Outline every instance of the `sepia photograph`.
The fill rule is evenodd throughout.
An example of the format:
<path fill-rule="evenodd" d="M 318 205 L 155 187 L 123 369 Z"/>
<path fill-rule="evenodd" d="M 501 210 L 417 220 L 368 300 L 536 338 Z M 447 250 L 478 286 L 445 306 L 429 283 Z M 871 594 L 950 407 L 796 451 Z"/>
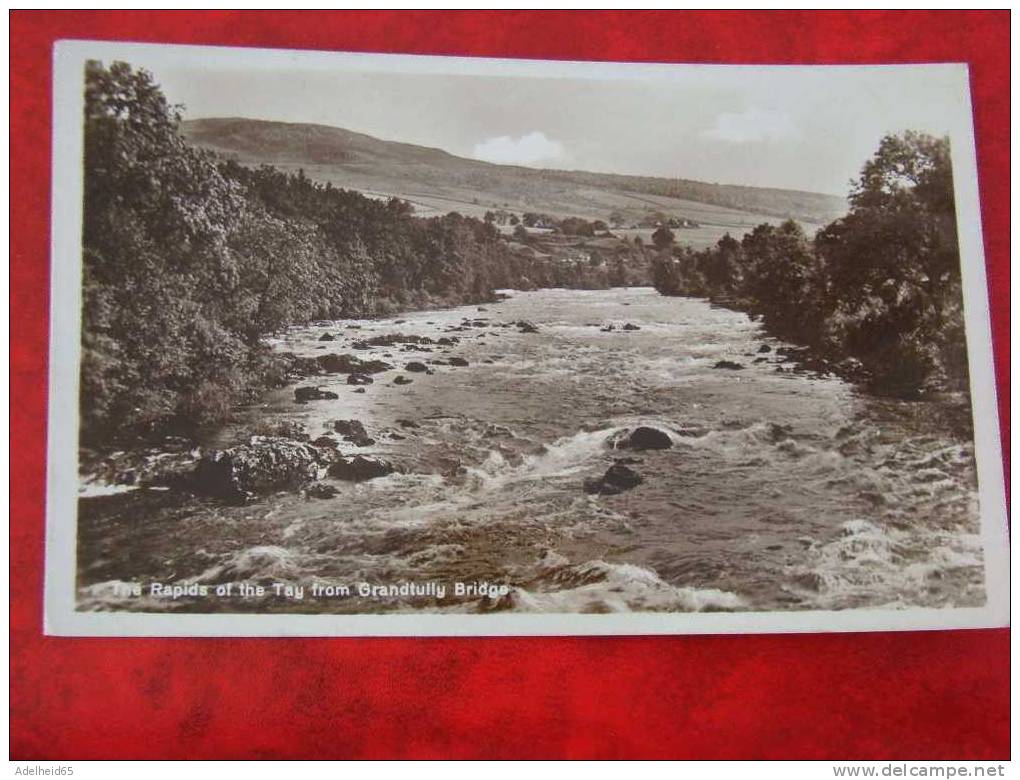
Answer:
<path fill-rule="evenodd" d="M 1008 625 L 1008 542 L 967 66 L 950 64 L 869 66 L 644 65 L 304 52 L 62 40 L 54 50 L 54 174 L 46 631 L 72 635 L 348 635 L 693 633 L 957 628 Z"/>

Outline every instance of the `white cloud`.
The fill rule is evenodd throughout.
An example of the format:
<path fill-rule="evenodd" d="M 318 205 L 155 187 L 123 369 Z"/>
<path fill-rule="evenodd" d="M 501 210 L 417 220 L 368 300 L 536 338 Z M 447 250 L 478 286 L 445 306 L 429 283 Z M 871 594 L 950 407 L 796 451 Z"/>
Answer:
<path fill-rule="evenodd" d="M 560 142 L 550 139 L 541 131 L 534 131 L 515 139 L 510 136 L 500 136 L 487 139 L 474 147 L 472 154 L 474 158 L 498 164 L 529 165 L 553 161 L 563 156 L 564 148 Z"/>
<path fill-rule="evenodd" d="M 717 117 L 714 126 L 705 132 L 706 137 L 734 143 L 748 143 L 796 138 L 802 134 L 789 116 L 780 112 L 751 108 L 738 113 L 723 113 Z"/>

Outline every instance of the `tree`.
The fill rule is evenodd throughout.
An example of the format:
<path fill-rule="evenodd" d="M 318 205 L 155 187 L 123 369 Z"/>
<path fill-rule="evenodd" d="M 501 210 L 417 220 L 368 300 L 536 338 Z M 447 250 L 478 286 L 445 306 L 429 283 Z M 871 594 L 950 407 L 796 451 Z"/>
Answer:
<path fill-rule="evenodd" d="M 866 163 L 851 192 L 849 213 L 820 231 L 816 242 L 832 280 L 833 309 L 832 334 L 865 362 L 878 366 L 881 390 L 902 395 L 917 394 L 930 382 L 964 390 L 968 378 L 964 338 L 960 270 L 949 141 L 909 131 L 901 136 L 885 136 L 873 158 Z"/>
<path fill-rule="evenodd" d="M 753 311 L 763 317 L 768 325 L 781 335 L 801 341 L 816 342 L 821 334 L 821 322 L 825 316 L 822 292 L 825 284 L 822 271 L 808 239 L 800 225 L 791 219 L 777 227 L 767 224 L 760 225 L 742 239 L 741 248 L 746 263 L 743 290 L 754 302 Z"/>
<path fill-rule="evenodd" d="M 704 253 L 700 266 L 707 283 L 714 289 L 721 292 L 730 292 L 742 282 L 741 268 L 743 260 L 743 254 L 740 242 L 726 233 L 715 246 Z"/>
<path fill-rule="evenodd" d="M 662 250 L 666 249 L 674 243 L 675 235 L 669 228 L 663 225 L 659 227 L 653 232 L 651 237 L 653 244 L 657 249 Z"/>
<path fill-rule="evenodd" d="M 566 235 L 583 236 L 594 236 L 593 225 L 583 218 L 573 217 L 567 217 L 560 221 L 558 225 L 559 230 Z"/>
<path fill-rule="evenodd" d="M 177 411 L 185 392 L 231 372 L 234 358 L 243 351 L 244 336 L 220 325 L 248 302 L 234 295 L 239 269 L 237 256 L 230 250 L 228 236 L 245 206 L 242 192 L 221 174 L 211 157 L 188 146 L 177 133 L 178 116 L 147 73 L 118 62 L 107 69 L 94 60 L 86 65 L 83 245 L 82 418 L 85 437 L 114 421 L 123 426 L 150 426 Z"/>

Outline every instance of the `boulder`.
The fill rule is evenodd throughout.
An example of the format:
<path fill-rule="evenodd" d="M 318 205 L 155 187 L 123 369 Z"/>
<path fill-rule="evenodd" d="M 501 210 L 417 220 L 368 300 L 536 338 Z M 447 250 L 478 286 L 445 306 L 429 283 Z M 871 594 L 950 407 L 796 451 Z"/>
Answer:
<path fill-rule="evenodd" d="M 392 464 L 381 458 L 358 455 L 341 458 L 329 466 L 328 474 L 333 477 L 349 481 L 364 481 L 394 473 L 395 469 Z"/>
<path fill-rule="evenodd" d="M 534 324 L 530 322 L 521 320 L 516 323 L 516 324 L 521 333 L 536 333 L 539 331 L 538 327 Z"/>
<path fill-rule="evenodd" d="M 622 330 L 631 331 L 636 331 L 641 329 L 640 326 L 635 325 L 631 323 L 627 323 L 622 326 Z"/>
<path fill-rule="evenodd" d="M 422 373 L 428 370 L 427 366 L 423 363 L 417 361 L 413 361 L 405 364 L 405 370 L 409 372 L 416 373 Z"/>
<path fill-rule="evenodd" d="M 402 375 L 398 375 L 393 379 L 393 384 L 400 385 L 404 385 L 411 384 L 412 380 Z"/>
<path fill-rule="evenodd" d="M 295 388 L 294 394 L 296 402 L 303 403 L 318 400 L 335 400 L 340 397 L 335 393 L 330 391 L 324 391 L 318 387 L 306 386 Z"/>
<path fill-rule="evenodd" d="M 602 477 L 597 479 L 589 478 L 584 481 L 584 489 L 587 494 L 614 495 L 633 488 L 642 483 L 643 479 L 640 475 L 628 466 L 622 463 L 614 463 Z"/>
<path fill-rule="evenodd" d="M 351 420 L 336 420 L 333 424 L 333 429 L 343 437 L 343 439 L 354 444 L 359 447 L 370 446 L 375 444 L 375 440 L 369 437 L 362 423 L 353 419 Z"/>
<path fill-rule="evenodd" d="M 393 366 L 381 360 L 364 360 L 349 354 L 345 353 L 319 356 L 316 360 L 318 368 L 325 373 L 346 373 L 373 374 L 391 370 Z"/>
<path fill-rule="evenodd" d="M 365 349 L 378 346 L 389 347 L 400 344 L 432 344 L 433 340 L 428 337 L 410 334 L 394 333 L 396 334 L 384 334 L 355 342 L 352 346 L 357 349 Z"/>
<path fill-rule="evenodd" d="M 727 360 L 721 360 L 713 365 L 713 369 L 738 370 L 742 370 L 744 366 L 735 362 Z"/>
<path fill-rule="evenodd" d="M 672 447 L 673 443 L 669 434 L 659 429 L 647 426 L 640 426 L 613 439 L 612 446 L 616 449 L 650 450 L 667 449 Z"/>
<path fill-rule="evenodd" d="M 469 366 L 469 361 L 463 358 L 459 357 L 451 357 L 448 362 L 449 366 L 464 367 Z"/>
<path fill-rule="evenodd" d="M 315 439 L 312 443 L 316 447 L 333 449 L 334 450 L 340 446 L 337 440 L 329 436 L 323 435 Z"/>
<path fill-rule="evenodd" d="M 757 351 L 759 354 L 770 353 L 773 349 L 767 344 L 762 344 Z"/>
<path fill-rule="evenodd" d="M 322 334 L 317 341 L 324 342 L 335 341 L 335 336 L 327 332 Z"/>
<path fill-rule="evenodd" d="M 191 485 L 198 492 L 241 503 L 251 500 L 258 495 L 283 490 L 295 490 L 315 480 L 323 460 L 323 454 L 310 444 L 282 438 L 252 437 L 251 443 L 228 449 L 207 451 L 199 461 L 192 475 Z"/>
<path fill-rule="evenodd" d="M 348 385 L 366 385 L 373 384 L 374 380 L 372 377 L 365 374 L 357 373 L 351 373 L 346 380 Z"/>

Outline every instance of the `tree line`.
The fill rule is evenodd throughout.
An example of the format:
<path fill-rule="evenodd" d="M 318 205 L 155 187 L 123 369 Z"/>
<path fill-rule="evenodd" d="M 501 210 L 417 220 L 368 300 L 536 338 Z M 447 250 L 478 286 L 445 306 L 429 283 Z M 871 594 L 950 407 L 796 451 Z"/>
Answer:
<path fill-rule="evenodd" d="M 911 399 L 942 391 L 968 391 L 960 264 L 949 139 L 908 132 L 884 137 L 875 155 L 865 164 L 849 195 L 849 213 L 825 226 L 811 239 L 795 221 L 759 225 L 739 241 L 726 234 L 715 246 L 699 252 L 675 245 L 668 230 L 653 236 L 658 253 L 653 263 L 653 284 L 663 294 L 711 297 L 751 313 L 777 336 L 812 347 L 831 358 L 859 360 L 873 391 Z"/>
<path fill-rule="evenodd" d="M 83 306 L 81 381 L 81 434 L 85 443 L 207 425 L 225 419 L 234 405 L 282 378 L 263 338 L 290 325 L 320 319 L 382 315 L 404 309 L 443 306 L 491 300 L 493 289 L 575 283 L 589 271 L 511 250 L 492 224 L 455 214 L 417 219 L 406 201 L 374 199 L 266 166 L 253 170 L 188 145 L 179 132 L 180 116 L 147 72 L 118 61 L 107 67 L 95 60 L 86 65 L 84 120 Z"/>

